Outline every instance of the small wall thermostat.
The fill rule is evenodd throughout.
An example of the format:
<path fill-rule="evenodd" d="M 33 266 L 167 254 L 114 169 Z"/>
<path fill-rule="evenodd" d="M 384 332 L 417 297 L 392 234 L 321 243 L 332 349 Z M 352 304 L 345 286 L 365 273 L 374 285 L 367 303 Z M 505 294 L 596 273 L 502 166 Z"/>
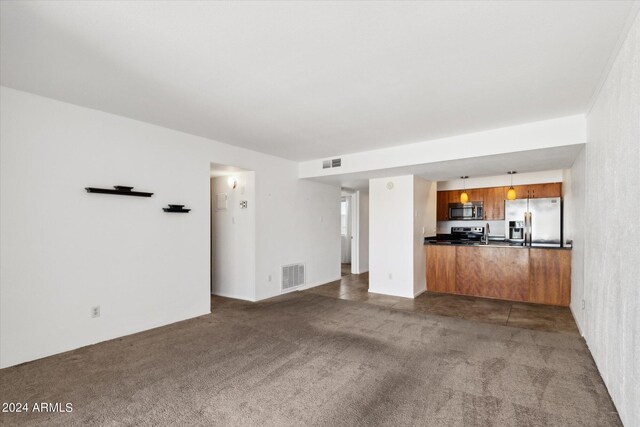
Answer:
<path fill-rule="evenodd" d="M 390 190 L 394 188 L 394 186 L 393 182 L 389 181 L 390 182 L 387 182 L 386 187 L 389 191 Z"/>

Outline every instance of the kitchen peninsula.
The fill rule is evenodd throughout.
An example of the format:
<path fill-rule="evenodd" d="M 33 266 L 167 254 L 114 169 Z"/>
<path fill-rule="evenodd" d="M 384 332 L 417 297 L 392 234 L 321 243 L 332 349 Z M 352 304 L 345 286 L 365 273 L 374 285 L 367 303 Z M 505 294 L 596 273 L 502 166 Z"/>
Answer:
<path fill-rule="evenodd" d="M 570 302 L 571 276 L 571 249 L 564 248 L 531 247 L 500 242 L 455 244 L 451 242 L 443 242 L 434 238 L 425 240 L 427 270 L 426 275 L 427 290 L 438 292 L 564 306 L 568 306 Z"/>

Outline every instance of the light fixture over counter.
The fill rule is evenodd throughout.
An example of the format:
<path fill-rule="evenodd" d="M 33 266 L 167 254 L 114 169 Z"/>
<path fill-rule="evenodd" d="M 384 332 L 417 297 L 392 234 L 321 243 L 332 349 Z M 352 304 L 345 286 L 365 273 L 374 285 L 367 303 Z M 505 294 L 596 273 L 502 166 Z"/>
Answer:
<path fill-rule="evenodd" d="M 517 173 L 516 171 L 508 171 L 507 173 L 510 175 L 511 179 L 511 184 L 509 189 L 508 190 L 507 195 L 507 199 L 510 200 L 515 200 L 517 196 L 516 191 L 513 186 L 513 175 Z"/>
<path fill-rule="evenodd" d="M 466 179 L 470 178 L 467 176 L 461 176 L 461 178 L 463 181 L 463 191 L 460 196 L 460 203 L 464 203 L 462 204 L 468 203 L 469 199 L 468 193 L 466 191 Z"/>

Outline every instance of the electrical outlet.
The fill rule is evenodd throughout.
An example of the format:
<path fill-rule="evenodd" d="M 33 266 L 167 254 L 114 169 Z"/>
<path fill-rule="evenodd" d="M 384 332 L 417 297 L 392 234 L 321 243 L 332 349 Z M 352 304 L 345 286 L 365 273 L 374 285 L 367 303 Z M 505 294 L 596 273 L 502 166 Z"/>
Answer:
<path fill-rule="evenodd" d="M 390 274 L 389 272 L 388 276 L 389 280 L 392 280 L 392 276 L 393 277 L 391 272 Z"/>
<path fill-rule="evenodd" d="M 582 309 L 584 310 L 586 305 L 585 302 L 584 298 L 582 301 Z"/>
<path fill-rule="evenodd" d="M 272 275 L 268 275 L 268 282 L 271 282 L 272 280 Z"/>
<path fill-rule="evenodd" d="M 99 305 L 91 308 L 91 317 L 94 318 L 100 317 L 100 307 Z"/>

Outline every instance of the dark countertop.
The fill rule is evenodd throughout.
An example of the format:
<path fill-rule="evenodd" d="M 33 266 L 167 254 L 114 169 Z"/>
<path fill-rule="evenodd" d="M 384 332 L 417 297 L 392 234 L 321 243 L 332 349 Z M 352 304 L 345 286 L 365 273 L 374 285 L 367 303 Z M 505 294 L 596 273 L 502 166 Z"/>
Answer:
<path fill-rule="evenodd" d="M 425 237 L 424 242 L 425 245 L 459 246 L 468 247 L 502 247 L 518 249 L 548 249 L 569 250 L 573 249 L 571 247 L 551 246 L 540 244 L 533 244 L 530 246 L 526 246 L 521 243 L 517 243 L 509 242 L 504 239 L 498 239 L 490 240 L 488 244 L 484 244 L 476 240 L 466 240 L 462 241 L 453 239 L 449 239 L 442 235 L 437 235 L 439 236 Z"/>

